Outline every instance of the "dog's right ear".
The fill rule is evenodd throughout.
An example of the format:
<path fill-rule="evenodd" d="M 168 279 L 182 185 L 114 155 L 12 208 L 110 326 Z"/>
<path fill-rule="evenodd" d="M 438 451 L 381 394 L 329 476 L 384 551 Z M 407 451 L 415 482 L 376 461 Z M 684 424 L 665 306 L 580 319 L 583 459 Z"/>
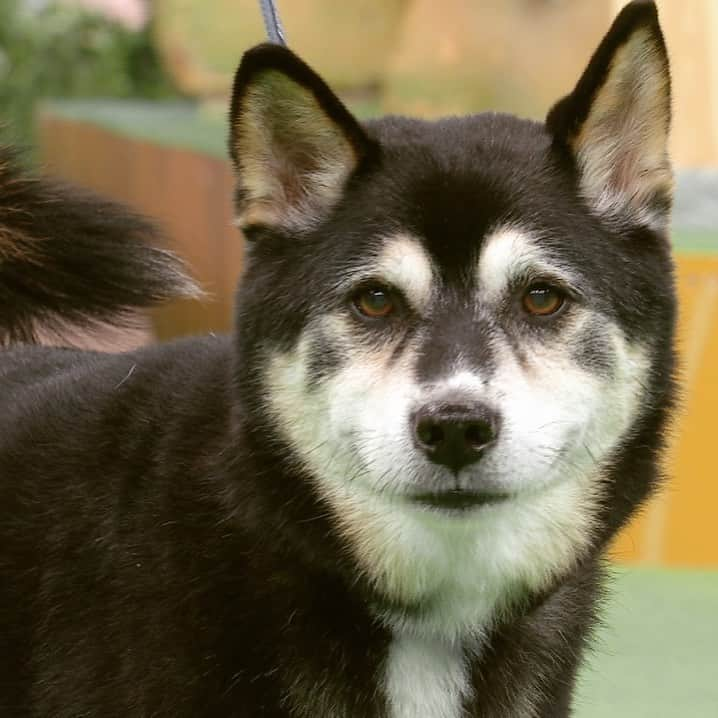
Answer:
<path fill-rule="evenodd" d="M 291 233 L 307 230 L 322 220 L 340 198 L 348 178 L 376 147 L 359 124 L 319 76 L 287 48 L 272 44 L 262 44 L 244 54 L 235 78 L 230 111 L 230 151 L 238 178 L 235 207 L 237 224 L 244 231 L 259 227 L 275 228 Z"/>

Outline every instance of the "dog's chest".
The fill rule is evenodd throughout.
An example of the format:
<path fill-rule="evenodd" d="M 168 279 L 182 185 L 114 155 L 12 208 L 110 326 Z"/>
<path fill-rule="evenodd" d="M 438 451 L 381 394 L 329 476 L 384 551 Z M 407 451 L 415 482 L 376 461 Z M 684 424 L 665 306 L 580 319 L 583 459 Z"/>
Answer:
<path fill-rule="evenodd" d="M 459 645 L 406 634 L 397 634 L 389 647 L 385 673 L 385 686 L 389 718 L 416 718 L 420 716 L 435 718 L 461 718 L 463 711 L 462 707 L 472 693 L 469 668 L 464 649 Z"/>

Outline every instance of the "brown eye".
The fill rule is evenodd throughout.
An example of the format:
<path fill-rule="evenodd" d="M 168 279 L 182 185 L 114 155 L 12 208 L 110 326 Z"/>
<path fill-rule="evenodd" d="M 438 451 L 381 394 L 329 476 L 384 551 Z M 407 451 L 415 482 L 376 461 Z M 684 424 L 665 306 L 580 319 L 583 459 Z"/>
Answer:
<path fill-rule="evenodd" d="M 523 308 L 530 314 L 540 316 L 545 316 L 550 315 L 558 311 L 564 303 L 564 296 L 561 291 L 547 284 L 537 284 L 528 288 L 523 297 Z"/>
<path fill-rule="evenodd" d="M 372 286 L 363 289 L 354 296 L 354 304 L 358 311 L 363 315 L 370 318 L 384 318 L 391 314 L 396 308 L 396 304 L 394 299 L 390 290 L 384 287 L 378 286 Z"/>

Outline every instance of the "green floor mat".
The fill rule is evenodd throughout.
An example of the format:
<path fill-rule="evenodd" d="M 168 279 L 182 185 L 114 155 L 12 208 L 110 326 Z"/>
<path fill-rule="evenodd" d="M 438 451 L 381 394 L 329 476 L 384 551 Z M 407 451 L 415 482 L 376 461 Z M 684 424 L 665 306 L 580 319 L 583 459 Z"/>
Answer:
<path fill-rule="evenodd" d="M 596 648 L 580 678 L 575 707 L 575 718 L 718 718 L 718 572 L 642 569 L 618 570 L 604 617 L 606 626 L 599 631 Z"/>

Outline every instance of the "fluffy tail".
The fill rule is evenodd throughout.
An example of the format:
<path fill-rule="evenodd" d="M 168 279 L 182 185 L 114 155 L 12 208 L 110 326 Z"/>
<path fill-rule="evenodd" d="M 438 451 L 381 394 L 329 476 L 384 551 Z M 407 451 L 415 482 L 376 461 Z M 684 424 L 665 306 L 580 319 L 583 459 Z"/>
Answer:
<path fill-rule="evenodd" d="M 86 191 L 72 188 L 51 180 L 32 176 L 20 168 L 15 152 L 0 148 L 0 346 L 18 342 L 34 343 L 52 336 L 52 343 L 63 343 L 63 337 L 95 332 L 98 328 L 130 326 L 140 310 L 172 298 L 198 296 L 200 292 L 177 257 L 168 251 L 154 246 L 161 241 L 160 233 L 151 223 L 121 206 Z"/>

